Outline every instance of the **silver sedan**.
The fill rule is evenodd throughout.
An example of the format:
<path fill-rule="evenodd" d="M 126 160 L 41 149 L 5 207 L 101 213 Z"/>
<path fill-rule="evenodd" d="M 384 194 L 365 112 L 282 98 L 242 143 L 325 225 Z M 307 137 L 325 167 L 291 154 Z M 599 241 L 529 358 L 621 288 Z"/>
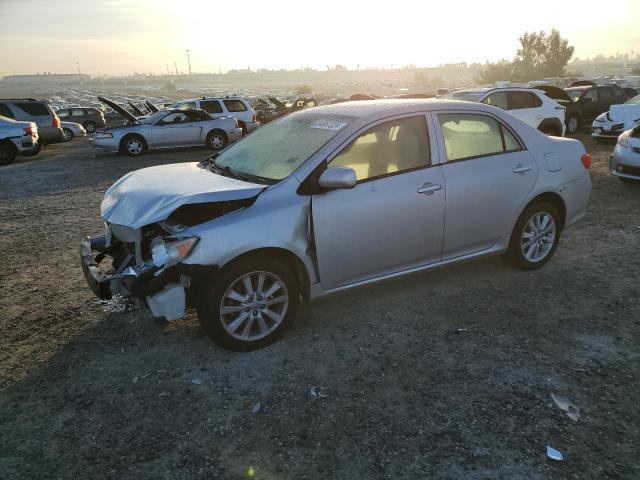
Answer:
<path fill-rule="evenodd" d="M 640 181 L 640 125 L 623 132 L 618 138 L 617 143 L 611 156 L 609 163 L 610 173 L 624 181 Z"/>
<path fill-rule="evenodd" d="M 272 343 L 294 320 L 299 302 L 378 281 L 492 254 L 506 253 L 518 268 L 532 270 L 543 266 L 554 256 L 562 231 L 585 216 L 591 188 L 589 173 L 590 158 L 579 141 L 547 136 L 500 109 L 483 104 L 440 100 L 384 100 L 344 103 L 296 112 L 273 122 L 206 161 L 153 167 L 129 173 L 106 191 L 100 213 L 107 226 L 104 234 L 81 241 L 82 263 L 88 283 L 97 295 L 107 299 L 114 293 L 142 298 L 155 316 L 176 319 L 182 317 L 186 308 L 195 307 L 203 328 L 217 342 L 230 349 L 247 351 Z M 113 275 L 105 276 L 99 265 L 107 255 Z"/>
<path fill-rule="evenodd" d="M 68 142 L 77 137 L 82 137 L 86 136 L 86 131 L 84 127 L 80 123 L 61 121 L 60 125 L 62 129 L 65 142 Z"/>

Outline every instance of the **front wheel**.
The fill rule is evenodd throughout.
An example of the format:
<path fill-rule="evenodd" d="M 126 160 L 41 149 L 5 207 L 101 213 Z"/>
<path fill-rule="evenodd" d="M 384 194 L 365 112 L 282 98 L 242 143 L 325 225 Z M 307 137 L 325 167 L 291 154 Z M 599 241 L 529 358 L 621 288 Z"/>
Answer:
<path fill-rule="evenodd" d="M 97 129 L 97 124 L 91 121 L 88 121 L 84 123 L 84 127 L 87 133 L 94 133 Z"/>
<path fill-rule="evenodd" d="M 525 209 L 518 220 L 512 234 L 509 247 L 508 254 L 516 267 L 525 270 L 533 270 L 541 268 L 549 261 L 555 252 L 560 238 L 561 224 L 560 216 L 555 206 L 546 202 L 536 202 Z"/>
<path fill-rule="evenodd" d="M 146 149 L 146 144 L 143 138 L 137 135 L 131 135 L 123 139 L 121 146 L 121 150 L 125 153 L 130 156 L 137 156 L 142 154 Z"/>
<path fill-rule="evenodd" d="M 299 302 L 299 288 L 295 276 L 287 266 L 275 260 L 252 257 L 240 261 L 223 270 L 218 278 L 200 289 L 196 306 L 199 321 L 206 332 L 216 343 L 228 349 L 236 351 L 252 351 L 266 346 L 274 342 L 289 327 L 296 315 Z"/>

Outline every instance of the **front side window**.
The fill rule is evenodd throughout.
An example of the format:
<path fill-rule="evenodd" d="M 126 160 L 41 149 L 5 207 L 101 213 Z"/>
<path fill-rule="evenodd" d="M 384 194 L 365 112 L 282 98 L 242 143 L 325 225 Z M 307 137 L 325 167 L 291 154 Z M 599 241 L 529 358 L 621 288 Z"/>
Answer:
<path fill-rule="evenodd" d="M 233 99 L 231 100 L 224 100 L 225 107 L 226 107 L 229 112 L 240 112 L 247 111 L 247 109 L 245 105 L 241 100 Z"/>
<path fill-rule="evenodd" d="M 214 113 L 212 114 L 222 113 L 223 111 L 222 106 L 221 106 L 219 101 L 215 100 L 204 100 L 199 103 L 201 104 L 200 105 L 201 109 L 208 113 Z"/>
<path fill-rule="evenodd" d="M 359 136 L 331 161 L 330 166 L 342 166 L 349 167 L 355 170 L 358 181 L 379 177 L 399 172 L 423 168 L 430 165 L 430 152 L 427 128 L 425 117 L 421 115 L 391 121 L 380 124 L 368 130 Z"/>
<path fill-rule="evenodd" d="M 184 123 L 190 121 L 185 113 L 179 112 L 174 112 L 176 113 L 171 113 L 163 118 L 159 123 L 163 125 L 167 125 L 179 123 Z"/>
<path fill-rule="evenodd" d="M 612 96 L 611 90 L 605 87 L 606 88 L 599 88 L 599 95 L 602 100 L 609 100 L 613 97 Z"/>
<path fill-rule="evenodd" d="M 310 109 L 300 111 L 269 123 L 242 140 L 233 144 L 221 153 L 215 160 L 216 166 L 227 167 L 244 175 L 272 183 L 283 179 L 292 173 L 313 155 L 317 151 L 357 118 L 352 116 L 320 113 Z"/>
<path fill-rule="evenodd" d="M 482 115 L 466 113 L 440 113 L 438 117 L 444 140 L 448 161 L 453 161 L 514 151 L 523 149 L 520 143 L 510 131 L 495 119 L 486 115 Z"/>
<path fill-rule="evenodd" d="M 583 98 L 586 99 L 588 98 L 592 100 L 594 103 L 598 101 L 598 95 L 596 89 L 594 88 L 595 89 L 591 89 L 585 93 Z"/>
<path fill-rule="evenodd" d="M 481 102 L 483 103 L 495 106 L 504 110 L 508 110 L 509 107 L 507 97 L 507 92 L 497 92 L 490 95 Z"/>

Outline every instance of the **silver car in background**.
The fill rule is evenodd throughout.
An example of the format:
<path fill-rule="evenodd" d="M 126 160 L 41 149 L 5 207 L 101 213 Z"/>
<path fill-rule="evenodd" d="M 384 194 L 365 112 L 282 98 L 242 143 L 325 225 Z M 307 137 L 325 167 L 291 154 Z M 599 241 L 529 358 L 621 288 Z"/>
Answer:
<path fill-rule="evenodd" d="M 186 308 L 195 307 L 202 326 L 215 341 L 232 350 L 253 350 L 273 342 L 293 321 L 300 301 L 362 285 L 504 251 L 522 269 L 539 269 L 552 258 L 563 230 L 585 216 L 592 183 L 589 176 L 590 158 L 579 141 L 546 136 L 503 110 L 479 103 L 435 100 L 379 100 L 347 103 L 302 110 L 276 120 L 206 161 L 151 167 L 126 174 L 106 192 L 100 211 L 106 226 L 105 234 L 81 241 L 82 264 L 87 282 L 99 298 L 110 298 L 113 293 L 143 299 L 155 317 L 182 318 Z"/>
<path fill-rule="evenodd" d="M 73 122 L 61 121 L 61 125 L 65 142 L 68 142 L 77 137 L 82 137 L 86 136 L 87 132 L 81 124 Z"/>
<path fill-rule="evenodd" d="M 125 125 L 98 130 L 91 139 L 92 145 L 97 148 L 124 153 L 133 156 L 142 154 L 149 149 L 201 146 L 207 146 L 215 150 L 221 150 L 231 143 L 236 141 L 242 137 L 242 131 L 236 119 L 231 117 L 214 119 L 202 110 L 163 109 L 142 118 L 135 117 L 125 109 L 117 104 L 102 97 L 98 97 L 102 102 L 107 104 L 125 118 Z"/>
<path fill-rule="evenodd" d="M 618 138 L 617 143 L 610 158 L 609 165 L 610 173 L 623 181 L 640 181 L 640 125 L 639 125 L 622 133 Z"/>
<path fill-rule="evenodd" d="M 35 122 L 21 121 L 17 121 L 0 115 L 0 165 L 9 165 L 14 161 L 17 155 L 27 155 L 35 151 L 39 139 L 38 129 Z"/>

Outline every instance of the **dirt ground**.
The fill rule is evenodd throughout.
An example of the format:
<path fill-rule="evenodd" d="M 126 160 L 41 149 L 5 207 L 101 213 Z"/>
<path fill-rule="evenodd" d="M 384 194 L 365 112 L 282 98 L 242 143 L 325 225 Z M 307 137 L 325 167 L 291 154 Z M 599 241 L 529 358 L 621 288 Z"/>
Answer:
<path fill-rule="evenodd" d="M 79 263 L 78 239 L 100 231 L 99 206 L 105 188 L 129 170 L 151 165 L 203 159 L 206 150 L 193 150 L 148 154 L 137 160 L 91 150 L 86 139 L 48 147 L 40 156 L 0 168 L 0 478 L 5 479 L 378 479 L 575 479 L 640 479 L 640 185 L 625 184 L 607 174 L 606 164 L 612 145 L 598 145 L 585 134 L 578 136 L 593 155 L 593 189 L 588 218 L 565 232 L 555 257 L 543 270 L 531 273 L 513 270 L 499 256 L 343 293 L 304 306 L 294 327 L 276 345 L 249 354 L 230 353 L 216 346 L 204 334 L 193 315 L 183 321 L 162 323 L 131 312 L 119 313 L 97 302 L 85 283 Z M 567 396 L 580 408 L 580 420 L 573 422 L 551 401 L 551 392 Z M 552 462 L 544 453 L 548 444 L 563 452 L 565 462 Z"/>

